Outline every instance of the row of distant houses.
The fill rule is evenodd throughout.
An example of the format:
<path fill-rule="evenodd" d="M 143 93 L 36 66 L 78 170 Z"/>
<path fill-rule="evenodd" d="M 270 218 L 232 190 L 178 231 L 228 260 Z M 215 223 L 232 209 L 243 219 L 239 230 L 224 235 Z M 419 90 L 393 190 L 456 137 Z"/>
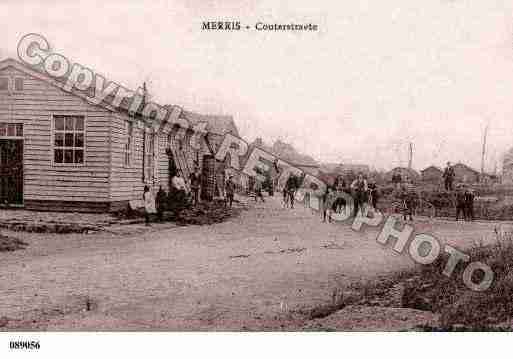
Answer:
<path fill-rule="evenodd" d="M 191 130 L 186 130 L 170 124 L 157 130 L 145 124 L 142 111 L 129 112 L 129 105 L 122 103 L 116 109 L 103 104 L 94 105 L 87 101 L 78 89 L 66 90 L 64 83 L 49 77 L 43 72 L 11 59 L 0 61 L 0 205 L 19 206 L 27 209 L 96 212 L 116 211 L 127 207 L 130 200 L 141 200 L 144 186 L 148 186 L 156 191 L 160 186 L 167 190 L 170 182 L 170 169 L 176 168 L 187 178 L 197 165 L 204 174 L 204 188 L 203 195 L 210 199 L 215 195 L 224 174 L 223 164 L 215 160 L 214 155 L 226 133 L 238 134 L 238 130 L 231 116 L 204 115 L 180 109 L 179 118 L 185 119 L 193 125 L 203 121 L 207 123 L 207 135 L 198 148 L 193 148 L 188 140 L 193 134 Z"/>
<path fill-rule="evenodd" d="M 375 172 L 371 173 L 369 166 L 356 164 L 341 164 L 337 165 L 323 165 L 319 168 L 316 168 L 319 177 L 329 183 L 333 183 L 336 177 L 340 176 L 347 179 L 354 178 L 357 174 L 361 173 L 367 176 L 372 176 L 378 182 L 389 183 L 393 181 L 393 177 L 399 175 L 401 182 L 408 181 L 428 183 L 438 185 L 443 183 L 443 170 L 435 166 L 430 166 L 424 169 L 419 172 L 413 169 L 405 167 L 397 167 L 385 173 Z M 487 174 L 483 174 L 462 163 L 457 163 L 452 166 L 456 177 L 454 179 L 456 183 L 466 183 L 470 184 L 481 183 L 495 183 L 499 181 L 498 176 Z"/>
<path fill-rule="evenodd" d="M 414 181 L 421 181 L 425 183 L 440 184 L 443 180 L 443 170 L 436 166 L 430 166 L 418 172 L 412 169 L 401 167 L 396 168 L 389 172 L 390 179 L 395 172 L 401 174 L 402 179 L 408 178 Z M 479 183 L 493 183 L 498 181 L 499 179 L 496 175 L 486 174 L 488 173 L 482 174 L 476 170 L 462 163 L 457 163 L 452 165 L 455 175 L 454 181 L 457 183 L 466 183 L 470 184 Z"/>

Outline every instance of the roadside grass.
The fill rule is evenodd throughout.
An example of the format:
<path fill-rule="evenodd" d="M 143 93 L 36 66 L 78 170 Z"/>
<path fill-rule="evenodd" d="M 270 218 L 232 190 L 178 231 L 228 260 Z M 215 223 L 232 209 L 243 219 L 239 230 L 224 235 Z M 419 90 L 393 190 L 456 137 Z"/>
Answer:
<path fill-rule="evenodd" d="M 449 255 L 441 257 L 433 265 L 423 266 L 406 281 L 402 302 L 402 307 L 431 311 L 440 314 L 440 330 L 495 330 L 497 326 L 510 321 L 513 317 L 513 237 L 511 233 L 502 236 L 498 235 L 494 244 L 484 246 L 481 242 L 477 244 L 467 252 L 470 258 L 469 262 L 479 261 L 489 265 L 494 274 L 494 279 L 490 288 L 482 292 L 472 291 L 464 284 L 462 277 L 466 265 L 458 265 L 450 277 L 445 276 L 443 272 Z M 482 271 L 476 271 L 473 276 L 472 281 L 476 283 L 480 282 L 484 274 Z"/>
<path fill-rule="evenodd" d="M 344 291 L 334 290 L 331 300 L 324 304 L 299 312 L 308 320 L 324 318 L 350 305 L 376 306 L 414 309 L 436 313 L 439 319 L 436 326 L 420 326 L 411 329 L 423 331 L 513 331 L 513 232 L 501 236 L 497 231 L 497 239 L 492 245 L 477 243 L 467 252 L 470 262 L 480 261 L 488 265 L 494 273 L 493 284 L 485 291 L 479 292 L 470 290 L 463 281 L 463 275 L 466 265 L 458 264 L 449 278 L 443 274 L 449 255 L 443 255 L 431 265 L 419 266 L 412 269 L 381 276 L 365 282 L 354 283 Z M 474 283 L 479 283 L 485 273 L 477 269 L 472 279 Z"/>

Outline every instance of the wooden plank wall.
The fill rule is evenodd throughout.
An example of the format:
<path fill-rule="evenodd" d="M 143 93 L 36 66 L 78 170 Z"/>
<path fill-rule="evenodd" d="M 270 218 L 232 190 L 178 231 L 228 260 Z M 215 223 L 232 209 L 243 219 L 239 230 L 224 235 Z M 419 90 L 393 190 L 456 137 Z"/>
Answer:
<path fill-rule="evenodd" d="M 110 201 L 126 201 L 138 199 L 142 199 L 144 184 L 142 180 L 143 140 L 144 130 L 134 124 L 133 129 L 132 151 L 130 165 L 125 167 L 125 159 L 124 150 L 128 135 L 126 124 L 129 119 L 128 115 L 119 113 L 115 113 L 111 125 L 111 154 L 112 158 L 111 169 L 111 182 Z"/>
<path fill-rule="evenodd" d="M 160 184 L 167 192 L 169 175 L 168 164 L 168 158 L 166 154 L 166 150 L 168 143 L 168 134 L 164 132 L 159 133 L 156 139 L 154 158 L 155 164 L 154 179 L 143 182 L 143 165 L 144 129 L 138 127 L 134 122 L 133 132 L 131 162 L 129 166 L 125 166 L 125 154 L 124 150 L 128 135 L 126 124 L 130 119 L 128 115 L 121 113 L 116 113 L 113 117 L 111 128 L 112 140 L 111 144 L 112 160 L 111 169 L 112 173 L 111 178 L 111 186 L 110 201 L 115 202 L 142 199 L 143 191 L 145 184 L 150 185 L 154 194 L 157 192 Z"/>
<path fill-rule="evenodd" d="M 12 83 L 15 76 L 24 78 L 24 92 L 8 95 L 0 92 L 0 121 L 24 123 L 24 201 L 67 201 L 104 202 L 109 200 L 109 167 L 110 163 L 109 144 L 109 124 L 112 113 L 98 106 L 89 105 L 86 101 L 53 86 L 41 80 L 32 77 L 11 67 L 0 71 L 0 76 L 10 77 Z M 86 115 L 86 140 L 85 165 L 65 166 L 52 165 L 51 118 L 53 114 L 70 115 Z"/>

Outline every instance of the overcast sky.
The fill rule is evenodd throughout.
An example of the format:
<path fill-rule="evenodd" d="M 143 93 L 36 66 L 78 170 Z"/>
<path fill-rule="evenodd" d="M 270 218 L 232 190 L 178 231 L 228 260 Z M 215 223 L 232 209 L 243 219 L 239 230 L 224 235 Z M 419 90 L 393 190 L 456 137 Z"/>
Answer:
<path fill-rule="evenodd" d="M 45 35 L 54 50 L 131 88 L 136 88 L 146 80 L 155 101 L 180 105 L 195 112 L 233 114 L 242 136 L 249 140 L 260 136 L 270 142 L 278 138 L 293 143 L 297 148 L 321 161 L 367 163 L 378 168 L 388 168 L 407 164 L 408 141 L 414 143 L 414 168 L 421 169 L 431 164 L 442 165 L 448 160 L 465 162 L 479 170 L 482 135 L 486 121 L 490 123 L 487 169 L 492 170 L 504 151 L 513 146 L 513 1 L 438 0 L 340 1 L 300 0 L 288 1 L 224 0 L 129 1 L 115 0 L 89 1 L 45 0 L 38 1 L 2 0 L 0 4 L 0 58 L 15 55 L 18 40 L 26 33 L 35 32 Z M 202 21 L 217 20 L 240 20 L 242 24 L 252 26 L 259 21 L 272 23 L 309 22 L 319 24 L 319 32 L 283 33 L 249 31 L 231 32 L 209 32 L 200 30 Z"/>

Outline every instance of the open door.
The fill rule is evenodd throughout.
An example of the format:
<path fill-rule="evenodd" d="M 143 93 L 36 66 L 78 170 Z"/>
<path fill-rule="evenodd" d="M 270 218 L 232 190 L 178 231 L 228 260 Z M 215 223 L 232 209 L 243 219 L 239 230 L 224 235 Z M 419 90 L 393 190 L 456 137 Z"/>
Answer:
<path fill-rule="evenodd" d="M 23 205 L 23 139 L 4 139 L 0 138 L 0 205 Z"/>

